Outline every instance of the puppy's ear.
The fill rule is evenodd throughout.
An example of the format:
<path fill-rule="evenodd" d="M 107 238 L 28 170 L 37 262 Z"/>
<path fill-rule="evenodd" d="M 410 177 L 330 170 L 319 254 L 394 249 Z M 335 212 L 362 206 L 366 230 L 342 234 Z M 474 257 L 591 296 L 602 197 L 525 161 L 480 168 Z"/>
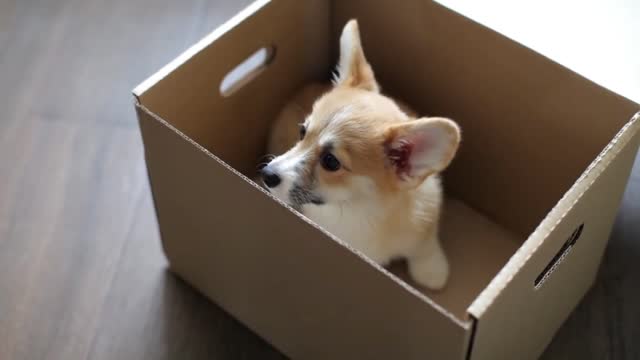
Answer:
<path fill-rule="evenodd" d="M 460 130 L 456 123 L 446 118 L 422 118 L 393 126 L 386 130 L 384 147 L 388 163 L 398 178 L 398 182 L 401 187 L 412 188 L 418 186 L 430 175 L 444 170 L 452 160 L 459 146 L 460 140 Z"/>
<path fill-rule="evenodd" d="M 337 71 L 339 72 L 333 82 L 338 86 L 345 86 L 359 88 L 370 91 L 379 92 L 379 87 L 375 79 L 373 71 L 370 65 L 365 58 L 360 39 L 357 21 L 352 19 L 344 27 L 340 40 L 340 57 Z"/>

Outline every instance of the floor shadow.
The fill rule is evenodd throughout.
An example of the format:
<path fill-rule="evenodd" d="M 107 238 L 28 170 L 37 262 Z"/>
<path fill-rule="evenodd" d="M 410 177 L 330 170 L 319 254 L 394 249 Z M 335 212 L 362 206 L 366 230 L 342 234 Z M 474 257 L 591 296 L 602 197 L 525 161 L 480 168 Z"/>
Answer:
<path fill-rule="evenodd" d="M 160 325 L 164 340 L 163 354 L 158 354 L 153 358 L 176 359 L 191 359 L 196 360 L 203 359 L 285 359 L 285 357 L 214 303 L 210 301 L 167 268 L 162 275 L 162 321 Z"/>

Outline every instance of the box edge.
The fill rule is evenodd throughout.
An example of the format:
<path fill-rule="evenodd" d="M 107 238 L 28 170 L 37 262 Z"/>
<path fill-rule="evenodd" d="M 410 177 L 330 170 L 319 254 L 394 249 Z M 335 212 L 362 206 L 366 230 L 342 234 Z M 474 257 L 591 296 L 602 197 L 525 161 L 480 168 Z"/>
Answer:
<path fill-rule="evenodd" d="M 545 217 L 518 250 L 510 259 L 484 290 L 480 293 L 468 308 L 467 312 L 469 316 L 480 320 L 487 309 L 492 305 L 494 301 L 509 284 L 513 278 L 542 244 L 546 238 L 564 218 L 567 214 L 582 197 L 620 152 L 640 129 L 640 111 L 637 111 L 598 155 Z"/>

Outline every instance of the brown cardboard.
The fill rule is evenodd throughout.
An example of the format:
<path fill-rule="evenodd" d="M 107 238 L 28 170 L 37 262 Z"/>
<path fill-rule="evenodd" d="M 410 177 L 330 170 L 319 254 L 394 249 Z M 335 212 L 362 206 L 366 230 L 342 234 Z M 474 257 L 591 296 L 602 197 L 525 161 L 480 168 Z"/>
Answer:
<path fill-rule="evenodd" d="M 399 356 L 408 359 L 418 358 L 427 352 L 439 358 L 459 358 L 469 336 L 469 324 L 459 321 L 413 289 L 392 279 L 390 274 L 346 249 L 340 242 L 291 211 L 262 190 L 243 181 L 239 174 L 165 122 L 150 113 L 140 104 L 138 108 L 146 152 L 146 158 L 165 252 L 175 272 L 291 357 L 326 359 L 339 355 L 346 358 Z M 427 333 L 434 327 L 438 328 L 438 337 L 416 337 L 414 333 Z"/>
<path fill-rule="evenodd" d="M 283 105 L 285 100 L 294 90 L 307 81 L 324 77 L 329 67 L 328 42 L 328 2 L 316 0 L 302 2 L 292 1 L 261 1 L 254 3 L 228 22 L 193 46 L 172 62 L 137 87 L 134 92 L 141 102 L 159 116 L 166 119 L 195 141 L 215 153 L 241 172 L 250 173 L 255 170 L 255 161 L 263 154 L 269 122 Z M 269 67 L 243 88 L 229 97 L 220 96 L 219 87 L 225 75 L 258 49 L 266 46 L 275 46 L 275 59 Z M 252 124 L 250 131 L 237 125 L 239 121 Z"/>
<path fill-rule="evenodd" d="M 537 357 L 592 283 L 640 141 L 638 120 L 629 120 L 640 106 L 592 83 L 544 57 L 434 2 L 417 0 L 392 3 L 380 0 L 259 1 L 254 3 L 134 89 L 147 164 L 163 245 L 173 271 L 260 335 L 292 358 L 368 358 L 503 359 Z M 414 287 L 402 262 L 383 270 L 276 199 L 249 180 L 263 151 L 271 119 L 304 83 L 327 79 L 335 61 L 338 35 L 347 18 L 358 18 L 365 51 L 385 92 L 406 102 L 422 114 L 448 116 L 461 123 L 464 140 L 459 155 L 444 176 L 448 198 L 444 207 L 441 239 L 451 262 L 451 280 L 444 292 L 430 292 Z M 220 83 L 230 71 L 261 47 L 276 50 L 267 66 L 227 97 L 220 94 Z M 568 242 L 582 223 L 576 243 Z"/>
<path fill-rule="evenodd" d="M 517 355 L 519 359 L 537 358 L 551 340 L 552 336 L 586 292 L 594 280 L 609 234 L 618 207 L 637 152 L 640 136 L 637 130 L 640 124 L 636 117 L 618 135 L 556 206 L 470 308 L 469 312 L 479 319 L 474 342 L 472 359 L 511 359 Z M 543 283 L 536 289 L 533 284 L 536 278 L 580 224 L 585 226 L 572 249 Z"/>
<path fill-rule="evenodd" d="M 422 289 L 429 297 L 449 311 L 462 321 L 468 321 L 467 309 L 514 253 L 523 242 L 523 238 L 505 229 L 457 199 L 446 199 L 443 211 L 443 216 L 441 228 L 441 236 L 444 248 L 449 258 L 451 268 L 450 281 L 446 291 L 435 292 Z M 396 264 L 390 269 L 396 274 L 413 286 L 417 285 L 409 277 L 404 264 Z"/>

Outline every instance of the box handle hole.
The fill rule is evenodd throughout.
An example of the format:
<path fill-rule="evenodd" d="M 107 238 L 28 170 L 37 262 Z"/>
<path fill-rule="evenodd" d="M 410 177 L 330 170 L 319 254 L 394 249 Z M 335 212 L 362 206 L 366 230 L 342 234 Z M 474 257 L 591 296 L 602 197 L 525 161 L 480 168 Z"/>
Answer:
<path fill-rule="evenodd" d="M 254 79 L 265 70 L 267 66 L 271 63 L 275 55 L 275 46 L 261 47 L 238 65 L 231 70 L 223 79 L 220 85 L 219 91 L 222 96 L 228 97 Z"/>
<path fill-rule="evenodd" d="M 550 276 L 564 260 L 571 251 L 582 233 L 585 224 L 581 224 L 576 228 L 568 239 L 563 245 L 555 256 L 551 260 L 540 274 L 536 278 L 534 282 L 534 287 L 536 290 L 540 288 Z"/>

